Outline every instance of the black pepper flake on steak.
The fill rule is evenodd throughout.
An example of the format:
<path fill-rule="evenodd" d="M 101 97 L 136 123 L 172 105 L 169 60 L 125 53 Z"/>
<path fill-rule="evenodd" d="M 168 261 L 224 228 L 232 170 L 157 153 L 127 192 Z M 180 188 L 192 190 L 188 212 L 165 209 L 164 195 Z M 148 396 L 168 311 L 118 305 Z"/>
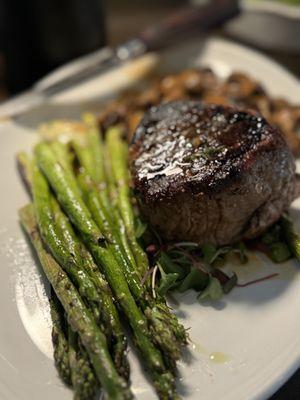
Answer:
<path fill-rule="evenodd" d="M 296 194 L 296 180 L 294 159 L 280 131 L 272 126 L 258 113 L 219 105 L 208 105 L 200 102 L 188 101 L 177 101 L 153 107 L 145 114 L 134 135 L 130 150 L 131 168 L 135 190 L 138 197 L 142 212 L 157 231 L 167 240 L 191 240 L 201 244 L 210 242 L 219 245 L 229 244 L 242 239 L 250 239 L 260 234 L 270 225 L 276 221 L 289 206 Z"/>

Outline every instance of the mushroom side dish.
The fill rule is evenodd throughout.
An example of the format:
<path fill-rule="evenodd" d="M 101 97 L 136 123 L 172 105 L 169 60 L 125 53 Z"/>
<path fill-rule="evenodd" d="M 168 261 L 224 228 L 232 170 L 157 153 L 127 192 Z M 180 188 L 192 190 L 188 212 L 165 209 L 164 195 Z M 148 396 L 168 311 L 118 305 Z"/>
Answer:
<path fill-rule="evenodd" d="M 123 123 L 130 139 L 145 111 L 150 107 L 159 103 L 180 100 L 200 100 L 209 104 L 236 106 L 240 108 L 257 110 L 269 123 L 278 127 L 283 133 L 292 152 L 296 156 L 300 155 L 300 106 L 291 104 L 283 98 L 272 98 L 266 91 L 260 83 L 244 73 L 235 72 L 223 81 L 209 68 L 202 68 L 198 69 L 186 70 L 154 79 L 145 90 L 131 90 L 124 93 L 121 97 L 107 105 L 100 114 L 99 119 L 100 126 L 104 129 L 116 123 Z"/>

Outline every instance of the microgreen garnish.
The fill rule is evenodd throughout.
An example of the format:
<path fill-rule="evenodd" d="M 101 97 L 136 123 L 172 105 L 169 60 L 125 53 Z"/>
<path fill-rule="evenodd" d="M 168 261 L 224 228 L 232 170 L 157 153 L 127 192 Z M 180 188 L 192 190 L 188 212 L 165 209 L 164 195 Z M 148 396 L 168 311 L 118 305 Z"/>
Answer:
<path fill-rule="evenodd" d="M 170 290 L 177 290 L 182 293 L 190 289 L 200 292 L 199 299 L 216 299 L 220 297 L 220 288 L 222 293 L 229 293 L 238 280 L 235 274 L 230 277 L 213 265 L 231 251 L 242 255 L 245 259 L 244 250 L 240 244 L 233 246 L 226 246 L 218 248 L 210 243 L 200 247 L 195 242 L 179 242 L 165 245 L 149 245 L 147 248 L 148 253 L 155 256 L 157 268 L 160 273 L 160 278 L 157 291 L 161 294 L 165 294 Z"/>
<path fill-rule="evenodd" d="M 283 224 L 276 223 L 263 234 L 261 238 L 261 244 L 257 249 L 267 254 L 271 259 L 273 261 L 277 263 L 281 263 L 291 258 L 292 253 L 287 243 L 282 225 Z"/>
<path fill-rule="evenodd" d="M 211 300 L 219 300 L 222 298 L 223 294 L 223 290 L 221 285 L 218 279 L 210 276 L 208 285 L 206 287 L 197 297 L 198 301 Z"/>
<path fill-rule="evenodd" d="M 284 233 L 289 233 L 290 222 L 287 218 L 272 226 L 263 234 L 261 238 L 247 243 L 247 248 L 244 242 L 239 242 L 233 245 L 217 247 L 213 243 L 208 243 L 200 247 L 197 243 L 186 241 L 164 244 L 157 232 L 153 231 L 152 235 L 156 243 L 149 244 L 146 249 L 149 256 L 153 261 L 154 268 L 151 269 L 152 277 L 152 287 L 154 295 L 156 290 L 160 295 L 164 295 L 168 292 L 176 290 L 181 293 L 189 290 L 193 290 L 199 293 L 197 297 L 199 301 L 208 300 L 217 300 L 221 298 L 222 294 L 229 294 L 234 287 L 244 287 L 271 279 L 279 274 L 276 273 L 244 283 L 238 283 L 238 277 L 236 273 L 226 273 L 220 268 L 224 263 L 228 254 L 236 254 L 239 258 L 241 263 L 245 263 L 248 261 L 247 250 L 249 248 L 264 252 L 275 262 L 281 262 L 285 261 L 291 257 L 291 250 L 286 241 Z"/>
<path fill-rule="evenodd" d="M 137 239 L 141 238 L 145 232 L 147 228 L 147 224 L 143 223 L 140 219 L 141 218 L 136 218 L 135 223 L 135 235 Z"/>
<path fill-rule="evenodd" d="M 237 283 L 236 286 L 239 287 L 245 287 L 268 280 L 278 276 L 280 274 L 276 273 L 274 273 L 269 275 L 268 275 L 261 278 L 256 279 L 242 284 Z"/>

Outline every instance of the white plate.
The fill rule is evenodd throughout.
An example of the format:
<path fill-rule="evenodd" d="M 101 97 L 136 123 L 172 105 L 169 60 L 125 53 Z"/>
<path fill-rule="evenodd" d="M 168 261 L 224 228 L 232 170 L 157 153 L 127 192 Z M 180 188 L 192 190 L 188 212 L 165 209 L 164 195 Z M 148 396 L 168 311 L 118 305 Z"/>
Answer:
<path fill-rule="evenodd" d="M 202 306 L 197 303 L 192 292 L 179 296 L 180 305 L 176 310 L 185 326 L 190 328 L 190 335 L 194 343 L 180 364 L 179 392 L 187 399 L 224 400 L 251 400 L 266 399 L 284 383 L 300 364 L 300 280 L 299 265 L 293 261 L 280 266 L 272 264 L 265 259 L 253 256 L 249 265 L 237 268 L 241 282 L 275 272 L 280 273 L 278 278 L 245 288 L 237 288 L 220 303 L 213 306 Z M 107 84 L 107 77 L 89 83 L 73 91 L 72 96 L 66 94 L 52 104 L 30 113 L 16 121 L 5 121 L 0 126 L 0 184 L 1 192 L 0 261 L 1 269 L 0 314 L 0 400 L 66 400 L 72 398 L 71 392 L 62 385 L 53 366 L 49 311 L 43 283 L 44 279 L 33 257 L 18 223 L 17 209 L 28 201 L 15 167 L 14 156 L 18 150 L 29 150 L 36 138 L 32 129 L 45 119 L 74 115 L 87 104 L 71 104 L 71 100 L 86 101 Z M 298 81 L 278 65 L 254 52 L 234 44 L 215 39 L 202 43 L 195 43 L 175 51 L 163 58 L 162 69 L 184 67 L 193 62 L 212 66 L 220 76 L 225 76 L 233 70 L 242 70 L 260 80 L 273 95 L 283 96 L 292 101 L 299 101 L 300 91 Z M 138 399 L 151 400 L 155 398 L 154 392 L 144 377 L 136 357 L 131 350 L 132 379 L 134 391 Z M 294 204 L 293 213 L 300 229 L 300 202 Z"/>

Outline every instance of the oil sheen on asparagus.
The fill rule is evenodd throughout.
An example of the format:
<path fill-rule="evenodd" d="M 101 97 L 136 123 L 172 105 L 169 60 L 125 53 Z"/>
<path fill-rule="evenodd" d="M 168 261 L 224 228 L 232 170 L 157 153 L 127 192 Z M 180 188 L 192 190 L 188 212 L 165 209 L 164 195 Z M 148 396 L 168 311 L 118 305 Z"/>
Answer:
<path fill-rule="evenodd" d="M 133 206 L 130 189 L 130 179 L 127 162 L 127 146 L 118 127 L 112 128 L 102 136 L 98 130 L 95 119 L 90 115 L 84 115 L 81 133 L 74 129 L 67 143 L 61 141 L 60 133 L 52 141 L 41 141 L 36 145 L 32 157 L 22 153 L 17 156 L 21 174 L 32 197 L 32 202 L 19 211 L 21 222 L 36 251 L 42 267 L 53 289 L 52 310 L 55 361 L 62 379 L 73 387 L 75 400 L 93 399 L 98 389 L 103 390 L 106 399 L 129 399 L 134 398 L 129 386 L 129 365 L 127 359 L 127 342 L 119 317 L 126 320 L 135 346 L 140 353 L 144 366 L 149 372 L 160 399 L 178 399 L 175 386 L 176 362 L 180 357 L 181 348 L 187 344 L 187 332 L 167 305 L 164 298 L 153 290 L 150 280 L 148 259 L 136 236 L 136 214 Z"/>

